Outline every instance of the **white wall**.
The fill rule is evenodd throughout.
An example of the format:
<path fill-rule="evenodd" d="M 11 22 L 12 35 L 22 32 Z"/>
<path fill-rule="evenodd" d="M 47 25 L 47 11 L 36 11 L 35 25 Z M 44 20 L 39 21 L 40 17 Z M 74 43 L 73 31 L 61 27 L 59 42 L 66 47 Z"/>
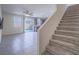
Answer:
<path fill-rule="evenodd" d="M 1 4 L 0 5 L 0 17 L 2 17 L 2 15 Z M 0 31 L 0 41 L 1 43 L 2 32 L 1 28 Z"/>
<path fill-rule="evenodd" d="M 14 34 L 18 33 L 22 33 L 23 31 L 23 17 L 18 15 L 6 13 L 3 13 L 4 20 L 3 25 L 3 35 Z M 21 20 L 21 25 L 19 27 L 15 27 L 14 24 L 14 16 L 17 17 L 19 17 L 19 20 Z M 17 20 L 17 19 L 16 18 L 16 20 Z"/>
<path fill-rule="evenodd" d="M 66 6 L 64 5 L 57 5 L 57 9 L 55 13 L 53 14 L 55 15 L 53 15 L 45 21 L 45 23 L 39 28 L 38 32 L 39 46 L 39 54 L 43 53 L 47 44 L 48 44 L 50 39 L 51 39 L 53 34 L 55 33 L 53 32 L 57 29 L 56 28 L 58 25 L 66 9 Z"/>
<path fill-rule="evenodd" d="M 2 15 L 1 4 L 0 5 L 0 17 L 2 17 Z"/>

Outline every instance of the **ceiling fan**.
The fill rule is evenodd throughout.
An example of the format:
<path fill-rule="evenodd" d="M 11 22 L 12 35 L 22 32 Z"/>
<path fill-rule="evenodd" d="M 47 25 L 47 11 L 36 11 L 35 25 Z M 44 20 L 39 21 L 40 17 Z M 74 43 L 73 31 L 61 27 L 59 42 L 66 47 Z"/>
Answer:
<path fill-rule="evenodd" d="M 24 9 L 23 14 L 26 16 L 32 16 L 33 14 L 34 13 L 28 10 Z"/>

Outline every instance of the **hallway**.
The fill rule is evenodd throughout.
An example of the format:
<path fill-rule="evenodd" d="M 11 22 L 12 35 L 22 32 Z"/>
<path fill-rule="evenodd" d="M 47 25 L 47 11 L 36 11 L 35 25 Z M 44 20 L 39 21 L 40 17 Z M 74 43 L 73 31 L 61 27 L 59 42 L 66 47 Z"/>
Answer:
<path fill-rule="evenodd" d="M 36 55 L 37 53 L 37 32 L 25 32 L 27 33 L 16 34 L 4 36 L 2 37 L 2 41 L 0 45 L 0 54 L 3 55 Z"/>

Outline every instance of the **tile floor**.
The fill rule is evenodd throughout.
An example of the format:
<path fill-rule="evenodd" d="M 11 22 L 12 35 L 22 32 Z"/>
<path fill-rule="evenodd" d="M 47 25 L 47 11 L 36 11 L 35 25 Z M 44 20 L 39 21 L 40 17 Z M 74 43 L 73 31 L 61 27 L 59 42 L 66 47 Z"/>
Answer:
<path fill-rule="evenodd" d="M 4 36 L 2 38 L 2 42 L 0 44 L 0 55 L 36 55 L 37 53 L 37 32 L 26 32 L 28 33 L 16 34 Z"/>

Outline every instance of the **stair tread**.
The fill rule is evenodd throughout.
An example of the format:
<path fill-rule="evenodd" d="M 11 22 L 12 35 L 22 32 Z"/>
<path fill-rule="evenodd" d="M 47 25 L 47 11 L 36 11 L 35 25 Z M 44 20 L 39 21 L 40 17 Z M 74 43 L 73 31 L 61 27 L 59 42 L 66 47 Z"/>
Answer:
<path fill-rule="evenodd" d="M 69 24 L 59 24 L 58 28 L 59 27 L 68 28 L 74 28 L 79 29 L 79 25 Z"/>
<path fill-rule="evenodd" d="M 73 24 L 71 23 L 75 24 L 79 24 L 79 20 L 61 20 L 59 24 L 63 23 L 66 24 L 66 23 Z"/>
<path fill-rule="evenodd" d="M 65 54 L 63 55 L 68 54 L 72 54 L 72 53 L 62 48 L 55 46 L 49 46 L 51 45 L 47 46 L 47 49 L 50 50 L 50 53 L 61 54 Z"/>
<path fill-rule="evenodd" d="M 60 24 L 78 24 L 79 22 L 79 21 L 75 21 L 69 22 L 64 21 L 62 22 L 61 20 Z"/>
<path fill-rule="evenodd" d="M 67 38 L 74 39 L 79 39 L 71 36 L 68 36 L 56 34 L 53 35 L 58 36 Z"/>
<path fill-rule="evenodd" d="M 48 50 L 46 50 L 46 52 L 45 50 L 43 54 L 42 52 L 42 55 L 51 55 L 51 52 L 50 54 Z"/>
<path fill-rule="evenodd" d="M 65 29 L 69 29 L 70 32 L 70 30 L 73 31 L 77 31 L 75 32 L 79 31 L 79 27 L 75 26 L 66 26 L 62 25 L 64 26 L 59 26 L 58 25 L 57 30 L 64 30 L 68 31 Z"/>
<path fill-rule="evenodd" d="M 62 20 L 69 19 L 78 19 L 79 17 L 66 17 L 61 19 L 64 19 Z"/>
<path fill-rule="evenodd" d="M 71 23 L 69 22 L 60 22 L 60 24 L 79 24 L 79 22 L 74 22 L 76 23 L 72 22 Z"/>
<path fill-rule="evenodd" d="M 54 42 L 62 46 L 64 46 L 68 48 L 68 49 L 72 49 L 79 52 L 79 46 L 76 45 L 68 42 L 58 40 L 52 39 L 51 38 L 50 42 Z"/>
<path fill-rule="evenodd" d="M 72 28 L 79 29 L 79 24 L 78 26 L 76 25 L 77 26 L 69 25 L 66 26 L 66 25 L 61 26 L 63 25 L 57 27 L 69 28 Z"/>
<path fill-rule="evenodd" d="M 70 17 L 75 16 L 79 16 L 79 14 L 70 14 L 68 15 L 64 15 L 64 17 Z"/>
<path fill-rule="evenodd" d="M 64 26 L 59 26 L 56 28 L 68 28 L 75 29 L 79 29 L 78 25 L 77 27 L 75 26 L 66 26 L 62 25 Z"/>
<path fill-rule="evenodd" d="M 79 33 L 79 28 L 74 28 L 70 27 L 72 28 L 68 27 L 57 27 L 57 30 L 66 31 L 72 32 Z"/>
<path fill-rule="evenodd" d="M 79 34 L 79 32 L 78 31 L 74 31 L 64 30 L 55 30 L 61 32 L 70 33 Z"/>
<path fill-rule="evenodd" d="M 61 32 L 70 33 L 79 34 L 79 32 L 78 31 L 74 31 L 62 30 L 55 30 Z"/>
<path fill-rule="evenodd" d="M 58 42 L 50 41 L 49 44 L 50 46 L 54 46 L 62 48 L 65 50 L 69 51 L 74 54 L 78 55 L 79 54 L 79 50 L 76 50 L 69 47 L 62 44 L 56 43 Z M 50 44 L 50 42 L 51 42 L 51 43 Z"/>
<path fill-rule="evenodd" d="M 79 19 L 63 19 L 62 17 L 61 21 L 79 21 Z"/>
<path fill-rule="evenodd" d="M 66 37 L 59 36 L 53 35 L 53 38 L 51 39 L 55 40 L 53 39 L 63 41 L 74 44 L 75 45 L 79 46 L 79 39 L 68 38 Z"/>
<path fill-rule="evenodd" d="M 61 19 L 78 19 L 79 17 L 79 16 L 73 16 L 75 17 L 71 16 L 73 17 L 64 17 Z"/>
<path fill-rule="evenodd" d="M 63 41 L 53 39 L 49 41 L 52 41 L 65 45 L 72 47 L 70 46 L 75 47 L 75 45 L 74 44 Z"/>
<path fill-rule="evenodd" d="M 64 24 L 60 23 L 58 27 L 63 27 L 61 26 L 69 27 L 76 28 L 74 27 L 79 28 L 79 24 Z"/>
<path fill-rule="evenodd" d="M 76 21 L 74 22 L 78 21 L 79 23 L 79 19 L 63 19 L 65 20 L 61 19 L 62 22 L 70 22 L 68 21 L 72 22 Z"/>
<path fill-rule="evenodd" d="M 72 23 L 61 23 L 58 25 L 78 25 L 79 27 L 79 23 L 74 23 L 76 24 Z"/>
<path fill-rule="evenodd" d="M 71 31 L 61 31 L 57 30 L 56 29 L 55 34 L 63 35 L 70 36 L 77 38 L 79 38 L 79 33 L 73 31 L 69 32 Z"/>

